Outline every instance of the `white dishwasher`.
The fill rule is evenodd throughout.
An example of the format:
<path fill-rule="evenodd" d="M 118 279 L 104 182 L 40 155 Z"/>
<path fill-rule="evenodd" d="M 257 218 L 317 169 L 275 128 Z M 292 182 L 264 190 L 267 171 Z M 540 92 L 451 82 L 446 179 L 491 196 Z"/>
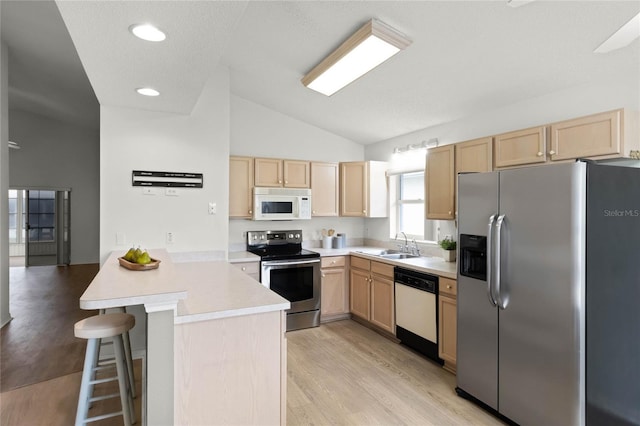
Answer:
<path fill-rule="evenodd" d="M 394 273 L 396 328 L 396 336 L 404 344 L 425 355 L 441 365 L 445 362 L 438 357 L 438 303 L 437 299 L 438 289 L 438 277 L 403 268 L 395 267 Z"/>

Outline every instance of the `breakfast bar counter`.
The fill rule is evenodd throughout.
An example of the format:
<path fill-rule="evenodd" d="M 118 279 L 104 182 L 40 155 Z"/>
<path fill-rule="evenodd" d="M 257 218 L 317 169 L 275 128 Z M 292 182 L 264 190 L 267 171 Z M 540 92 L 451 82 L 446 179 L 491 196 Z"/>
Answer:
<path fill-rule="evenodd" d="M 112 253 L 80 299 L 81 309 L 105 309 L 125 306 L 144 305 L 146 313 L 146 379 L 144 383 L 146 395 L 145 423 L 151 425 L 192 424 L 286 424 L 286 311 L 290 303 L 225 261 L 173 263 L 167 250 L 149 250 L 151 257 L 161 261 L 157 270 L 131 271 L 119 265 L 118 258 L 122 253 Z"/>

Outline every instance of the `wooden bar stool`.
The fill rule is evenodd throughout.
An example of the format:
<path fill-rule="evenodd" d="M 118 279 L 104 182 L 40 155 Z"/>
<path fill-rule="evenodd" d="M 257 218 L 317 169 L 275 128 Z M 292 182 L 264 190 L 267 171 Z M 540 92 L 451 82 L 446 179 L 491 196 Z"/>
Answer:
<path fill-rule="evenodd" d="M 75 337 L 88 339 L 81 384 L 80 388 L 76 418 L 76 426 L 82 425 L 86 423 L 122 415 L 125 426 L 128 426 L 135 422 L 135 412 L 133 404 L 133 392 L 125 359 L 125 350 L 123 342 L 123 335 L 135 326 L 135 316 L 124 313 L 110 313 L 86 318 L 76 323 L 74 327 Z M 87 419 L 90 403 L 92 402 L 116 397 L 119 393 L 97 397 L 92 397 L 94 385 L 115 380 L 117 377 L 122 410 L 118 412 L 100 415 Z M 95 373 L 108 367 L 98 366 L 98 353 L 100 341 L 105 338 L 113 338 L 116 372 L 116 376 L 107 378 L 97 379 Z"/>
<path fill-rule="evenodd" d="M 131 345 L 130 340 L 129 333 L 128 331 L 123 334 L 123 339 L 125 352 L 126 364 L 127 362 L 128 375 L 133 398 L 137 398 L 135 387 L 135 380 L 132 357 Z M 108 341 L 107 342 L 101 341 L 97 354 L 98 359 L 99 361 L 101 348 L 112 343 Z M 126 307 L 120 307 L 116 308 L 118 312 L 127 313 Z M 102 315 L 106 313 L 106 309 L 100 309 L 98 313 Z M 106 362 L 113 361 L 111 360 L 106 360 Z"/>

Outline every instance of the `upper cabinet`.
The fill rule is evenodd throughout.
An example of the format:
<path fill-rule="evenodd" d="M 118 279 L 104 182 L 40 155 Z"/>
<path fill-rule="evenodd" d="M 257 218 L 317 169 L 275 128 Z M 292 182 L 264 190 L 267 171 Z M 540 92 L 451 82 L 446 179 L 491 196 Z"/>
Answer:
<path fill-rule="evenodd" d="M 311 162 L 311 179 L 312 201 L 312 216 L 338 216 L 339 212 L 339 163 Z"/>
<path fill-rule="evenodd" d="M 285 160 L 270 158 L 255 158 L 255 186 L 262 187 L 277 187 L 306 188 L 310 188 L 310 163 L 307 161 L 289 160 Z"/>
<path fill-rule="evenodd" d="M 543 126 L 511 132 L 501 134 L 494 137 L 494 149 L 495 169 L 529 164 L 542 163 L 546 162 L 546 128 Z"/>
<path fill-rule="evenodd" d="M 367 162 L 350 162 L 340 163 L 340 216 L 367 217 L 387 217 L 387 206 L 388 192 L 386 176 L 387 162 L 369 161 Z"/>
<path fill-rule="evenodd" d="M 229 217 L 238 218 L 251 218 L 253 213 L 252 208 L 253 203 L 252 190 L 254 182 L 254 159 L 250 157 L 230 157 L 229 166 L 229 171 L 230 175 L 229 182 Z"/>
<path fill-rule="evenodd" d="M 288 160 L 283 160 L 284 180 L 284 187 L 295 188 L 310 188 L 310 161 Z"/>
<path fill-rule="evenodd" d="M 638 139 L 637 126 L 637 116 L 620 109 L 607 112 L 555 123 L 550 126 L 550 143 L 549 158 L 554 161 L 591 157 L 610 157 L 629 156 L 631 150 L 637 150 L 640 143 Z"/>
<path fill-rule="evenodd" d="M 426 215 L 427 219 L 455 219 L 455 152 L 454 145 L 446 145 L 441 147 L 432 148 L 427 151 L 425 173 L 426 211 Z"/>
<path fill-rule="evenodd" d="M 465 142 L 455 144 L 455 169 L 456 173 L 473 172 L 487 172 L 493 170 L 492 141 L 492 137 L 486 137 Z"/>

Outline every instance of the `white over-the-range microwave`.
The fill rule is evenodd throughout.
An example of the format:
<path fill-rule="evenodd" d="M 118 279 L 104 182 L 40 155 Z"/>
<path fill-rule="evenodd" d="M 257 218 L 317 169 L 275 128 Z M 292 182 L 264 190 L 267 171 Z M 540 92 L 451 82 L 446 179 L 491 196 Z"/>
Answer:
<path fill-rule="evenodd" d="M 254 187 L 254 209 L 253 220 L 292 220 L 311 219 L 311 189 L 276 188 Z"/>

